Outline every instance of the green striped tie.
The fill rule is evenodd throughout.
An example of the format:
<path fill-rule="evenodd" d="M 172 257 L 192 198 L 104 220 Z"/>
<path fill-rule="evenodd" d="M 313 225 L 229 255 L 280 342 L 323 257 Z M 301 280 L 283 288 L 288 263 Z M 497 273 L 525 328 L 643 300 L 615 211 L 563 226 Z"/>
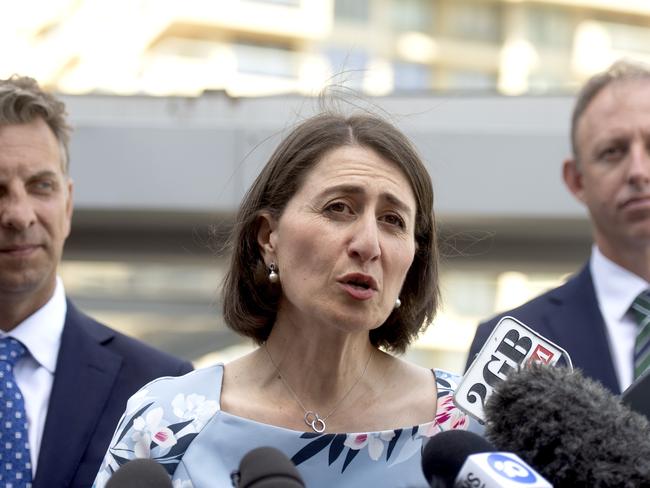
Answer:
<path fill-rule="evenodd" d="M 635 343 L 634 358 L 634 379 L 638 378 L 644 371 L 650 367 L 650 296 L 647 291 L 640 294 L 634 301 L 631 307 L 632 313 L 638 325 L 638 330 Z"/>

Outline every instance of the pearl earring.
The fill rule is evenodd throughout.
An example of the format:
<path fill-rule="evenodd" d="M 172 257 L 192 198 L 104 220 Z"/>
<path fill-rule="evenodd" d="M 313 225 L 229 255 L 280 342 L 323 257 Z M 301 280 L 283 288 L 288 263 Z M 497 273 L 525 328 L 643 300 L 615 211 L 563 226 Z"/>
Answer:
<path fill-rule="evenodd" d="M 396 298 L 394 306 L 394 309 L 399 309 L 401 305 L 401 301 L 400 298 Z"/>
<path fill-rule="evenodd" d="M 277 272 L 277 267 L 275 263 L 271 263 L 269 266 L 269 273 L 268 278 L 270 282 L 270 283 L 274 284 L 278 282 L 279 280 L 279 276 Z"/>

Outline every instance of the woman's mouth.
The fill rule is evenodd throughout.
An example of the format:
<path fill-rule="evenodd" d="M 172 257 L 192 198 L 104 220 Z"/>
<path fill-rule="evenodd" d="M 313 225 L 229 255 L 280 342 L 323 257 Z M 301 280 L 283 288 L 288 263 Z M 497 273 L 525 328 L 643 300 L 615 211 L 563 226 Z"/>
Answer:
<path fill-rule="evenodd" d="M 359 273 L 353 273 L 344 276 L 338 280 L 346 292 L 353 298 L 359 300 L 367 300 L 373 297 L 379 290 L 375 279 L 371 276 Z"/>

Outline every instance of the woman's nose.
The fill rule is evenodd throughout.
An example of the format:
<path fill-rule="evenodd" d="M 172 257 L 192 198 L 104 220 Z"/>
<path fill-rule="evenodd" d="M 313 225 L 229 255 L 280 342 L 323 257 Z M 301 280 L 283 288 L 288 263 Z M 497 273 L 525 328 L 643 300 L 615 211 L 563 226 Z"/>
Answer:
<path fill-rule="evenodd" d="M 357 225 L 352 229 L 353 233 L 350 240 L 349 249 L 349 254 L 360 259 L 363 262 L 370 261 L 377 258 L 381 255 L 381 247 L 379 241 L 379 232 L 377 220 L 374 215 L 368 216 L 363 216 L 357 221 Z"/>

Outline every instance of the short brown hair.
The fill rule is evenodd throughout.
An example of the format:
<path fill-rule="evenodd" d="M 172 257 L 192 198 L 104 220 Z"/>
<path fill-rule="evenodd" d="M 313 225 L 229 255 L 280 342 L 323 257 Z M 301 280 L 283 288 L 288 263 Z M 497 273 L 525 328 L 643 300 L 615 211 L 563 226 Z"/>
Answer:
<path fill-rule="evenodd" d="M 571 120 L 571 141 L 574 158 L 577 162 L 579 155 L 577 140 L 577 127 L 580 119 L 587 108 L 596 96 L 606 87 L 616 82 L 628 81 L 641 79 L 650 81 L 650 67 L 640 63 L 627 60 L 619 60 L 614 63 L 605 71 L 592 76 L 584 85 L 578 93 L 574 107 Z"/>
<path fill-rule="evenodd" d="M 312 167 L 331 151 L 344 146 L 354 145 L 371 149 L 383 158 L 396 164 L 405 174 L 414 193 L 417 207 L 415 227 L 416 253 L 400 293 L 401 307 L 393 311 L 383 324 L 370 332 L 370 340 L 376 346 L 401 353 L 434 316 L 439 302 L 437 233 L 433 209 L 433 191 L 430 176 L 412 144 L 397 128 L 378 116 L 365 114 L 346 117 L 335 113 L 322 113 L 300 123 L 279 145 L 245 196 L 239 210 L 230 243 L 232 254 L 223 289 L 224 317 L 227 324 L 238 333 L 252 338 L 259 344 L 268 338 L 275 320 L 280 291 L 278 286 L 269 285 L 267 270 L 257 242 L 259 218 L 265 212 L 279 218 L 290 200 L 297 192 Z"/>
<path fill-rule="evenodd" d="M 33 78 L 14 75 L 8 79 L 0 80 L 0 125 L 18 124 L 29 123 L 40 117 L 46 122 L 54 134 L 58 142 L 61 155 L 61 164 L 63 172 L 67 175 L 69 166 L 69 152 L 68 147 L 71 129 L 66 120 L 67 115 L 64 103 L 40 88 L 37 82 Z"/>

